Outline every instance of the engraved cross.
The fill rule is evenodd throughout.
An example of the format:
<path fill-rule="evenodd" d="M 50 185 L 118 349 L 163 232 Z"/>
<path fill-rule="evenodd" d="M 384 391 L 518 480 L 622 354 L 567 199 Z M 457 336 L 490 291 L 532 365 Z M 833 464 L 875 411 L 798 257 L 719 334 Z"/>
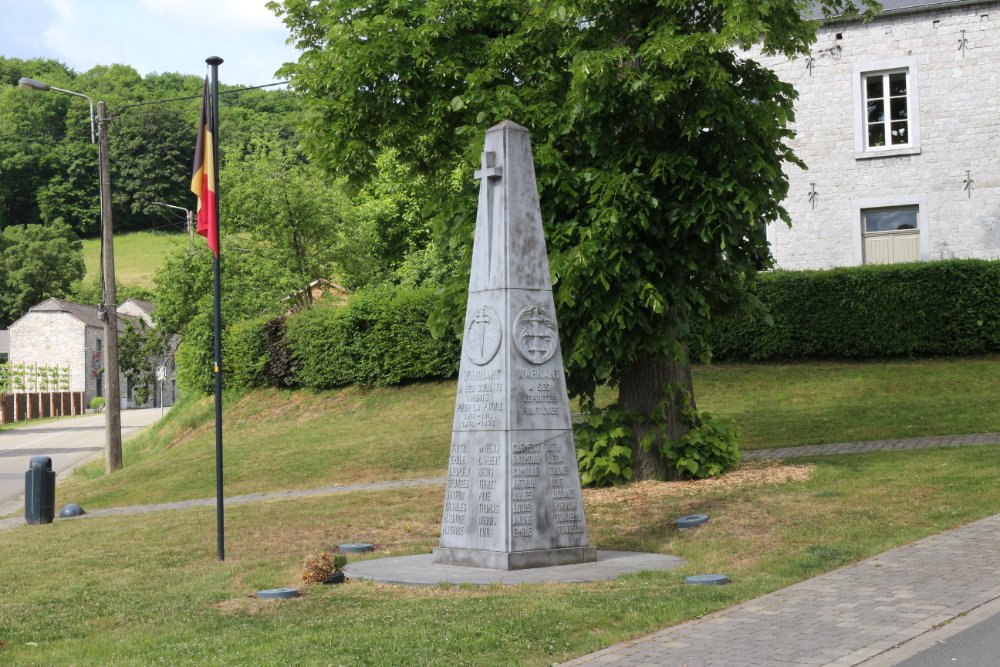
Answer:
<path fill-rule="evenodd" d="M 473 316 L 471 329 L 478 326 L 478 334 L 480 346 L 479 357 L 484 356 L 486 342 L 487 328 L 492 318 L 486 313 L 481 313 Z"/>
<path fill-rule="evenodd" d="M 486 197 L 488 243 L 487 247 L 488 263 L 488 270 L 491 274 L 493 234 L 493 189 L 488 185 L 491 179 L 498 179 L 502 177 L 502 167 L 496 165 L 496 153 L 491 151 L 482 152 L 481 161 L 481 169 L 474 171 L 474 177 L 481 180 L 481 193 L 485 187 Z"/>

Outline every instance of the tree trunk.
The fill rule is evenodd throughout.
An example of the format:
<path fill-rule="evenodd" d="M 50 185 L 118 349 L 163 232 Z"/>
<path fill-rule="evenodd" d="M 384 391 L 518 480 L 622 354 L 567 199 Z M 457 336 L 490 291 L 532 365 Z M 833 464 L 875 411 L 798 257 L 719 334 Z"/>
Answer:
<path fill-rule="evenodd" d="M 642 414 L 647 418 L 636 427 L 632 458 L 634 479 L 638 481 L 645 480 L 661 480 L 675 476 L 664 458 L 654 446 L 649 452 L 643 451 L 640 443 L 644 435 L 663 418 L 663 413 L 656 414 L 656 408 L 664 396 L 671 398 L 665 412 L 669 437 L 674 440 L 682 437 L 691 427 L 682 418 L 682 411 L 687 407 L 695 408 L 691 368 L 685 348 L 684 358 L 680 361 L 668 358 L 656 359 L 646 356 L 640 356 L 629 370 L 622 375 L 620 386 L 619 404 L 623 411 Z M 672 386 L 685 389 L 690 399 L 688 404 L 679 403 L 682 392 L 671 391 Z"/>

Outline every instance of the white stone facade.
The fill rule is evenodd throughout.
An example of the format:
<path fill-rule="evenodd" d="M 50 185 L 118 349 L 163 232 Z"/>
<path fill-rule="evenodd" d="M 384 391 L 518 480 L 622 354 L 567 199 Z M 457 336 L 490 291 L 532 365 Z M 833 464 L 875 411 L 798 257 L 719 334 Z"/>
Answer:
<path fill-rule="evenodd" d="M 793 59 L 756 57 L 797 89 L 794 152 L 809 166 L 807 171 L 788 164 L 790 190 L 784 204 L 792 219 L 791 229 L 780 223 L 769 226 L 768 238 L 779 269 L 814 269 L 854 265 L 873 261 L 874 253 L 863 237 L 862 211 L 903 205 L 918 208 L 918 230 L 910 236 L 915 259 L 1000 258 L 1000 9 L 1000 2 L 954 2 L 930 7 L 889 12 L 867 24 L 857 21 L 828 22 L 821 27 L 811 55 Z M 909 72 L 909 145 L 900 149 L 866 150 L 863 78 L 880 70 Z"/>
<path fill-rule="evenodd" d="M 91 358 L 96 352 L 98 363 L 100 359 L 97 343 L 102 337 L 101 330 L 82 321 L 69 312 L 46 311 L 42 312 L 30 312 L 13 324 L 10 330 L 10 361 L 12 365 L 23 363 L 29 365 L 69 367 L 70 377 L 68 391 L 85 393 L 85 404 L 97 394 L 97 377 L 92 371 Z"/>
<path fill-rule="evenodd" d="M 85 406 L 92 398 L 106 394 L 103 379 L 103 355 L 104 329 L 96 308 L 58 299 L 50 299 L 33 307 L 10 327 L 10 365 L 29 365 L 69 367 L 69 391 L 84 392 Z M 167 370 L 161 395 L 159 382 L 149 388 L 150 404 L 171 406 L 176 400 L 176 378 L 173 356 L 177 342 L 172 342 L 166 356 L 153 359 L 154 368 L 162 364 Z M 139 318 L 151 324 L 152 304 L 129 299 L 118 308 L 119 316 Z M 120 390 L 129 407 L 137 407 L 124 375 L 120 375 L 119 382 Z M 123 330 L 125 325 L 123 317 L 118 317 L 119 331 Z"/>

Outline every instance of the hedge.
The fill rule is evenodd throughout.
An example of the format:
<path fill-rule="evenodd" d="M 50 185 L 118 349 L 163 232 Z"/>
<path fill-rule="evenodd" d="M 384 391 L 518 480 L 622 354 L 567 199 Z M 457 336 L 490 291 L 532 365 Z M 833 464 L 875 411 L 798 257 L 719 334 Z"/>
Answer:
<path fill-rule="evenodd" d="M 776 271 L 760 275 L 755 291 L 773 318 L 773 327 L 760 316 L 733 315 L 716 320 L 704 333 L 714 360 L 725 361 L 787 360 L 817 358 L 859 359 L 978 354 L 1000 350 L 1000 262 L 983 260 L 950 260 L 920 263 L 852 267 L 820 271 Z"/>
<path fill-rule="evenodd" d="M 327 389 L 353 384 L 384 386 L 418 380 L 451 377 L 457 373 L 460 344 L 454 334 L 433 339 L 426 323 L 436 299 L 434 290 L 386 287 L 354 294 L 346 306 L 318 306 L 284 318 L 250 320 L 235 324 L 227 330 L 224 354 L 227 387 L 243 389 L 267 386 Z"/>

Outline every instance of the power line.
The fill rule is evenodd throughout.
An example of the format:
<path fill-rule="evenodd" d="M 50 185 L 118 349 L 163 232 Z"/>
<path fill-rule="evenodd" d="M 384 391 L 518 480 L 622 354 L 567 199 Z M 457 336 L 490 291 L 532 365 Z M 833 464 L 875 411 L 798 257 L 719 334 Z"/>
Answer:
<path fill-rule="evenodd" d="M 137 103 L 116 107 L 116 113 L 126 109 L 146 106 L 173 103 L 173 102 L 203 99 L 203 94 L 188 96 L 153 101 Z M 254 90 L 272 87 L 287 84 L 291 80 L 286 80 L 257 86 L 245 87 L 219 91 L 219 96 L 224 95 L 233 94 L 250 90 Z"/>

